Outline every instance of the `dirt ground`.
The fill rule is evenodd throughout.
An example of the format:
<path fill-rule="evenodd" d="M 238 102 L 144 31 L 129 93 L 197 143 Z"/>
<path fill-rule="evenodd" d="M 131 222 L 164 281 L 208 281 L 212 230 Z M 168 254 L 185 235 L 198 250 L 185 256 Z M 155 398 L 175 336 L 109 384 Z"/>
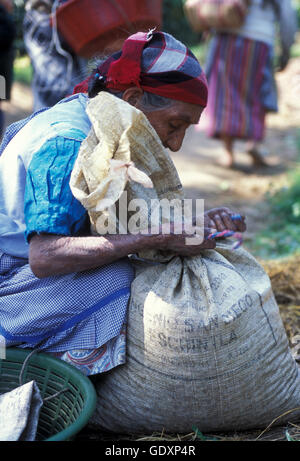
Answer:
<path fill-rule="evenodd" d="M 279 113 L 267 115 L 267 126 L 264 146 L 269 153 L 267 157 L 269 162 L 272 166 L 265 169 L 253 170 L 248 156 L 245 152 L 245 143 L 240 141 L 236 143 L 236 152 L 237 168 L 233 170 L 222 167 L 217 164 L 218 159 L 222 156 L 222 145 L 220 141 L 207 138 L 205 131 L 205 120 L 201 120 L 199 126 L 190 128 L 188 132 L 182 148 L 178 153 L 172 154 L 188 197 L 193 198 L 204 198 L 206 208 L 223 205 L 232 207 L 247 217 L 248 230 L 245 239 L 251 239 L 253 233 L 262 228 L 264 224 L 264 216 L 267 211 L 263 196 L 271 184 L 277 184 L 284 179 L 287 168 L 292 167 L 297 155 L 296 141 L 297 131 L 300 127 L 300 58 L 293 58 L 289 63 L 285 71 L 276 74 L 279 99 Z M 6 113 L 6 123 L 9 124 L 30 114 L 32 110 L 32 96 L 31 89 L 16 82 L 13 87 L 11 102 L 3 102 L 3 108 Z"/>

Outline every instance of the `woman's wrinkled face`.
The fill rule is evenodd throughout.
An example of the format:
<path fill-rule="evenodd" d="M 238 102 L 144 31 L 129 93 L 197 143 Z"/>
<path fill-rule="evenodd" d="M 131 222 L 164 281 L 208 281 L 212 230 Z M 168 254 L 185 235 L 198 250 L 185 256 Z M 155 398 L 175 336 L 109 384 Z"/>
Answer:
<path fill-rule="evenodd" d="M 146 116 L 156 131 L 164 147 L 168 148 L 174 152 L 178 151 L 181 147 L 187 128 L 192 125 L 198 123 L 202 112 L 204 108 L 198 105 L 174 100 L 173 104 L 163 109 L 157 109 L 153 111 L 148 111 L 143 108 L 142 102 L 143 89 L 133 86 L 124 91 L 122 98 L 129 103 L 142 111 Z"/>
<path fill-rule="evenodd" d="M 188 127 L 199 122 L 200 117 L 203 110 L 203 107 L 193 104 L 179 101 L 175 101 L 173 105 L 167 108 L 149 112 L 143 111 L 159 136 L 164 146 L 174 152 L 180 150 Z"/>

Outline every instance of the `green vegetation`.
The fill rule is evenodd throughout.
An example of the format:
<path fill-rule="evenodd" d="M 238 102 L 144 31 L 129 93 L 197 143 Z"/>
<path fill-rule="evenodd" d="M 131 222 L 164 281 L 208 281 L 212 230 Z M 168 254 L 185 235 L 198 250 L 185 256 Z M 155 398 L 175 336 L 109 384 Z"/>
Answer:
<path fill-rule="evenodd" d="M 299 57 L 300 55 L 300 41 L 296 42 L 291 48 L 291 57 Z"/>
<path fill-rule="evenodd" d="M 255 241 L 249 244 L 251 250 L 255 255 L 264 259 L 270 259 L 287 256 L 296 253 L 300 253 L 300 163 L 298 162 L 293 170 L 290 171 L 287 175 L 286 185 L 277 190 L 268 192 L 267 196 L 267 200 L 270 206 L 270 214 L 267 221 L 265 230 L 256 235 Z M 299 150 L 299 159 L 300 157 L 300 130 L 299 132 L 298 142 Z"/>
<path fill-rule="evenodd" d="M 14 64 L 14 80 L 25 84 L 30 85 L 32 80 L 33 70 L 28 56 L 23 56 L 15 59 Z"/>
<path fill-rule="evenodd" d="M 293 5 L 297 11 L 298 20 L 299 28 L 300 26 L 300 0 L 292 0 Z"/>
<path fill-rule="evenodd" d="M 209 41 L 204 41 L 196 45 L 190 47 L 191 50 L 198 60 L 203 68 L 205 68 L 206 56 L 207 54 Z"/>
<path fill-rule="evenodd" d="M 163 30 L 173 35 L 181 41 L 186 45 L 190 47 L 199 43 L 201 39 L 201 35 L 194 32 L 188 23 L 183 10 L 183 0 L 163 0 Z"/>
<path fill-rule="evenodd" d="M 14 13 L 13 13 L 16 30 L 15 46 L 17 57 L 22 56 L 26 54 L 26 52 L 23 39 L 23 21 L 24 15 L 25 1 L 23 0 L 14 0 Z"/>

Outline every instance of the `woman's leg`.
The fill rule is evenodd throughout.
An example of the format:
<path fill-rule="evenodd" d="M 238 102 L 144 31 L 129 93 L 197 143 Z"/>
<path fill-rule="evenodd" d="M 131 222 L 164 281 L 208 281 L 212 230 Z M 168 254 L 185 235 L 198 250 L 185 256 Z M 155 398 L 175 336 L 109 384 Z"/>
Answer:
<path fill-rule="evenodd" d="M 224 166 L 229 167 L 229 168 L 233 166 L 234 162 L 234 158 L 233 149 L 234 140 L 231 136 L 225 135 L 221 138 L 224 144 L 224 155 L 220 163 Z"/>
<path fill-rule="evenodd" d="M 251 156 L 252 160 L 253 166 L 259 167 L 263 167 L 268 166 L 268 164 L 264 158 L 262 149 L 260 147 L 260 143 L 256 141 L 251 140 L 247 142 L 246 152 Z"/>
<path fill-rule="evenodd" d="M 55 276 L 39 279 L 33 274 L 27 260 L 10 256 L 0 252 L 0 295 L 1 335 L 5 337 L 7 347 L 35 348 L 47 353 L 53 353 L 62 359 L 72 363 L 87 374 L 92 374 L 107 370 L 124 362 L 124 356 L 126 337 L 124 326 L 132 281 L 134 277 L 134 269 L 127 257 L 99 268 L 61 276 Z"/>

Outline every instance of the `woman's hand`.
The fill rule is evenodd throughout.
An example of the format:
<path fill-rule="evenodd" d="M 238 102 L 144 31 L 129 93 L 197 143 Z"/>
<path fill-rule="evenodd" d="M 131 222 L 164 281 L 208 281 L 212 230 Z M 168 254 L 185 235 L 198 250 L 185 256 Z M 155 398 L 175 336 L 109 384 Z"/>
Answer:
<path fill-rule="evenodd" d="M 246 228 L 245 217 L 238 214 L 226 207 L 222 207 L 220 208 L 216 208 L 209 210 L 204 213 L 204 223 L 205 227 L 215 228 L 217 232 L 221 232 L 225 230 L 231 230 L 235 232 L 245 232 Z M 240 216 L 240 219 L 234 219 L 238 216 Z"/>
<path fill-rule="evenodd" d="M 167 250 L 171 251 L 175 254 L 185 256 L 193 256 L 199 254 L 201 250 L 215 248 L 215 241 L 206 240 L 195 245 L 186 244 L 186 237 L 193 237 L 188 234 L 175 234 L 173 229 L 168 233 L 164 234 L 162 233 L 151 235 L 136 234 L 95 236 L 77 237 L 64 236 L 44 234 L 37 234 L 32 237 L 30 241 L 29 262 L 31 269 L 38 278 L 60 275 L 82 271 L 100 267 L 132 254 L 137 254 L 144 250 L 154 249 Z M 212 229 L 205 229 L 205 236 L 209 235 Z"/>
<path fill-rule="evenodd" d="M 157 249 L 168 250 L 183 256 L 194 256 L 199 254 L 202 250 L 209 249 L 214 249 L 216 246 L 216 241 L 213 239 L 206 240 L 208 236 L 217 232 L 221 232 L 225 230 L 236 232 L 243 232 L 246 230 L 245 217 L 238 214 L 226 207 L 222 207 L 209 210 L 204 213 L 204 228 L 203 241 L 195 239 L 195 235 L 190 235 L 187 233 L 176 234 L 171 230 L 170 235 L 164 234 L 158 236 L 155 246 Z"/>
<path fill-rule="evenodd" d="M 207 238 L 215 229 L 204 227 L 203 232 L 201 228 L 198 230 L 202 232 L 192 234 L 183 231 L 180 233 L 176 234 L 174 230 L 174 223 L 171 223 L 171 228 L 169 232 L 163 231 L 155 236 L 150 237 L 149 241 L 150 245 L 152 240 L 152 249 L 156 249 L 170 251 L 177 255 L 184 256 L 195 256 L 201 253 L 202 250 L 213 249 L 217 246 L 215 240 L 208 240 Z"/>
<path fill-rule="evenodd" d="M 175 223 L 171 224 L 170 232 L 164 233 L 162 229 L 149 235 L 139 234 L 115 235 L 76 237 L 42 234 L 34 235 L 30 241 L 29 262 L 32 270 L 36 276 L 41 278 L 55 275 L 59 275 L 91 269 L 108 264 L 130 254 L 134 254 L 147 249 L 167 250 L 182 256 L 197 256 L 202 250 L 213 249 L 217 246 L 214 239 L 207 240 L 207 237 L 212 233 L 226 229 L 241 232 L 245 231 L 246 227 L 243 216 L 240 220 L 231 219 L 235 214 L 227 208 L 215 208 L 206 212 L 204 218 L 204 232 L 197 235 L 187 232 L 175 233 Z"/>

